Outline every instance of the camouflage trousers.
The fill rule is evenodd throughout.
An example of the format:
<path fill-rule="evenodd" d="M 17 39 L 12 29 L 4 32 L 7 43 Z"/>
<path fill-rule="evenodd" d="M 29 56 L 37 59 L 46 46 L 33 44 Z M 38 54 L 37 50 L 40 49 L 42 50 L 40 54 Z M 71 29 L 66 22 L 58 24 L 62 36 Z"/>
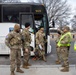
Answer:
<path fill-rule="evenodd" d="M 45 47 L 43 45 L 43 50 L 40 50 L 38 45 L 36 45 L 35 54 L 39 55 L 37 56 L 41 56 L 45 55 L 45 49 L 44 51 Z"/>
<path fill-rule="evenodd" d="M 64 67 L 69 67 L 69 61 L 68 60 L 69 56 L 69 52 L 68 47 L 60 47 L 60 55 L 64 65 L 66 66 Z"/>
<path fill-rule="evenodd" d="M 15 71 L 16 65 L 18 69 L 19 67 L 20 69 L 21 61 L 21 49 L 16 50 L 12 49 L 10 51 L 10 61 L 11 67 L 10 65 L 11 70 L 10 68 L 11 71 Z"/>
<path fill-rule="evenodd" d="M 60 47 L 57 47 L 56 49 L 57 55 L 57 59 L 60 60 L 61 60 L 60 51 Z"/>
<path fill-rule="evenodd" d="M 30 47 L 28 46 L 27 48 L 26 46 L 23 50 L 23 65 L 27 64 L 29 62 L 30 54 Z M 25 51 L 26 48 L 28 49 L 28 52 Z"/>

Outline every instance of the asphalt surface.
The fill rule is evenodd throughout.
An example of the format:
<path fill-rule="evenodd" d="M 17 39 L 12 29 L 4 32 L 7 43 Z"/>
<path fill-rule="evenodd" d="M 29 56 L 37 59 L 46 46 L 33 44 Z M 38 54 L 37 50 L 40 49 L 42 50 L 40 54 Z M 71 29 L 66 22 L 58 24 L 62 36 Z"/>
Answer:
<path fill-rule="evenodd" d="M 74 65 L 70 65 L 69 72 L 61 72 L 60 69 L 61 71 L 61 66 L 59 65 L 32 65 L 29 69 L 25 69 L 21 68 L 24 72 L 25 73 L 19 73 L 15 71 L 15 75 L 76 75 L 76 66 Z M 10 75 L 10 65 L 0 65 L 0 75 Z"/>

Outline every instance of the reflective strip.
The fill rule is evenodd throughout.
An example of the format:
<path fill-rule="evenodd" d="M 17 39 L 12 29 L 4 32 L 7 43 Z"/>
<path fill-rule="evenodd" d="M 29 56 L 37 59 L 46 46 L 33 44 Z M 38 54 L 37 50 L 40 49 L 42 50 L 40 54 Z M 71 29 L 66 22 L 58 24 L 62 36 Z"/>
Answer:
<path fill-rule="evenodd" d="M 74 45 L 74 49 L 76 52 L 76 45 Z"/>
<path fill-rule="evenodd" d="M 76 40 L 74 43 L 74 49 L 76 52 Z"/>

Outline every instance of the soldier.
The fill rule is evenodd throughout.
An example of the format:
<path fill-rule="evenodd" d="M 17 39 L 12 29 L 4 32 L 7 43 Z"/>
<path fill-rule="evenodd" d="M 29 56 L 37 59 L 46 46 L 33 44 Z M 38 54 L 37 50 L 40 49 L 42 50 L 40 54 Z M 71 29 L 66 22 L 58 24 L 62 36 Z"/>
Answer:
<path fill-rule="evenodd" d="M 72 39 L 71 33 L 70 32 L 70 28 L 68 26 L 64 26 L 63 30 L 64 34 L 61 36 L 59 41 L 58 42 L 57 46 L 60 47 L 60 54 L 62 58 L 63 63 L 62 67 L 64 68 L 60 70 L 63 72 L 68 72 L 69 70 L 69 64 L 68 60 L 69 54 L 69 48 L 71 44 L 70 43 Z"/>
<path fill-rule="evenodd" d="M 42 27 L 40 27 L 40 28 L 36 34 L 36 49 L 35 53 L 38 53 L 38 56 L 42 58 L 44 62 L 45 61 L 46 63 L 45 52 L 45 45 L 46 41 L 44 32 L 44 28 Z"/>
<path fill-rule="evenodd" d="M 25 27 L 22 31 L 23 43 L 23 66 L 21 67 L 28 69 L 30 68 L 27 66 L 31 66 L 32 65 L 28 63 L 29 61 L 30 53 L 30 49 L 31 37 L 29 30 L 30 28 L 30 23 L 26 23 L 25 26 Z"/>
<path fill-rule="evenodd" d="M 6 45 L 10 48 L 10 59 L 11 67 L 10 65 L 11 70 L 10 68 L 11 72 L 11 74 L 9 75 L 15 75 L 14 70 L 15 72 L 15 68 L 17 65 L 17 69 L 16 72 L 25 73 L 20 69 L 21 61 L 21 43 L 22 45 L 20 32 L 20 27 L 17 23 L 16 25 L 15 23 L 14 30 L 9 33 L 6 37 L 5 41 Z"/>
<path fill-rule="evenodd" d="M 58 37 L 56 41 L 56 47 L 57 57 L 56 64 L 60 64 L 61 63 L 60 52 L 60 47 L 57 46 L 57 44 L 60 38 L 61 34 L 61 32 L 60 31 L 56 32 L 58 33 Z"/>

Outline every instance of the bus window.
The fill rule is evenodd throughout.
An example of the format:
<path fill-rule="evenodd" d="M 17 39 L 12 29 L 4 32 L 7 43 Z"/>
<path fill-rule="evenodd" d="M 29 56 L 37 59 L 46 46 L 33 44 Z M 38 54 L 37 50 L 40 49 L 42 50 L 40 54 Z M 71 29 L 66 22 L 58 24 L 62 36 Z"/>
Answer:
<path fill-rule="evenodd" d="M 35 25 L 36 33 L 38 31 L 40 26 L 43 26 L 44 28 L 42 21 L 43 20 L 35 20 Z"/>
<path fill-rule="evenodd" d="M 33 16 L 31 15 L 26 15 L 28 14 L 24 15 L 22 13 L 22 16 L 21 21 L 22 19 L 21 24 L 23 29 L 25 24 L 25 23 L 29 22 L 30 23 L 32 28 L 33 28 Z"/>
<path fill-rule="evenodd" d="M 25 23 L 30 23 L 31 27 L 30 25 L 30 30 L 29 30 L 32 34 L 34 31 L 34 25 L 33 21 L 34 21 L 33 19 L 33 15 L 31 14 L 24 13 L 20 13 L 20 24 L 22 29 L 26 27 L 25 26 L 24 27 Z"/>

